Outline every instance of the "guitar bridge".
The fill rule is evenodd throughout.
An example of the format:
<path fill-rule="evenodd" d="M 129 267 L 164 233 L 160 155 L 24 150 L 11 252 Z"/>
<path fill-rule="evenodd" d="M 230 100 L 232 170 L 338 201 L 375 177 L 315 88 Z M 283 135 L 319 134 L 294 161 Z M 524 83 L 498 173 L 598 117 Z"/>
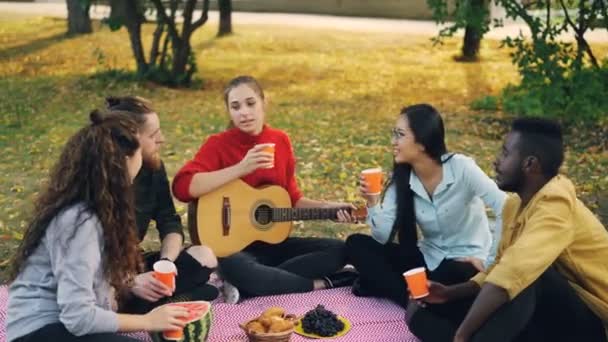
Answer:
<path fill-rule="evenodd" d="M 222 210 L 222 230 L 223 236 L 228 236 L 230 231 L 231 215 L 231 208 L 230 201 L 228 197 L 223 197 Z"/>

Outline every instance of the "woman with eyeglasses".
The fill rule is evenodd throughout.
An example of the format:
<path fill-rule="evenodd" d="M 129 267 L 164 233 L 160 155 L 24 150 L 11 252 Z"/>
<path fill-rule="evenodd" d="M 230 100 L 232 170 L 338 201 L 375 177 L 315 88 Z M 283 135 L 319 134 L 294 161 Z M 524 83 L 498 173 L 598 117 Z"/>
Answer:
<path fill-rule="evenodd" d="M 497 242 L 495 237 L 500 236 L 499 232 L 491 232 L 484 206 L 490 206 L 497 217 L 497 230 L 500 226 L 500 216 L 506 195 L 497 186 L 477 165 L 473 159 L 460 154 L 447 153 L 443 121 L 437 110 L 428 104 L 417 104 L 402 109 L 392 133 L 392 143 L 394 159 L 393 171 L 383 195 L 370 195 L 365 180 L 360 178 L 360 192 L 367 202 L 368 212 L 367 223 L 371 228 L 371 236 L 360 234 L 351 235 L 346 241 L 349 260 L 361 274 L 353 287 L 353 294 L 360 296 L 386 297 L 405 307 L 409 300 L 408 290 L 402 273 L 417 267 L 426 267 L 428 278 L 447 284 L 458 283 L 469 279 L 493 259 Z"/>

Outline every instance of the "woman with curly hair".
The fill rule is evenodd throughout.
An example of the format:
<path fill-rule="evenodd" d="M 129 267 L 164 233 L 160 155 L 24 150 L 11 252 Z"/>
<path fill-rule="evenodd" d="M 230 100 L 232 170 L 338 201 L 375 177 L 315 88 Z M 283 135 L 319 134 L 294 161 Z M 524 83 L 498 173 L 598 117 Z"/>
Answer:
<path fill-rule="evenodd" d="M 7 341 L 36 341 L 43 339 L 54 341 L 132 341 L 132 339 L 115 333 L 141 330 L 154 331 L 177 329 L 184 325 L 179 318 L 187 315 L 186 309 L 173 306 L 162 306 L 144 315 L 125 315 L 115 313 L 116 294 L 127 294 L 129 283 L 137 273 L 140 263 L 135 224 L 135 215 L 131 185 L 142 164 L 141 150 L 137 135 L 137 124 L 122 113 L 114 112 L 104 115 L 94 110 L 90 115 L 91 123 L 76 133 L 66 144 L 57 163 L 52 171 L 48 185 L 38 198 L 33 215 L 14 260 L 10 278 L 7 330 Z"/>

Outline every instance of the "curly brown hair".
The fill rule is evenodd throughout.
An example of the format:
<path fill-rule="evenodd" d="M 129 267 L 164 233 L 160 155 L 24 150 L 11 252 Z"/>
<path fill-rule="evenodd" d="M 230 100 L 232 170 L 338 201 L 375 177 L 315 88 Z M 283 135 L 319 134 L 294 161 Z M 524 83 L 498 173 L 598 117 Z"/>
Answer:
<path fill-rule="evenodd" d="M 14 280 L 22 269 L 26 261 L 38 246 L 52 220 L 63 210 L 77 204 L 84 205 L 86 212 L 95 215 L 101 224 L 104 238 L 103 266 L 105 277 L 119 294 L 127 289 L 128 283 L 140 271 L 141 258 L 138 247 L 135 224 L 134 196 L 126 161 L 126 157 L 134 155 L 139 148 L 137 136 L 137 123 L 126 114 L 115 111 L 104 113 L 93 111 L 90 115 L 91 123 L 77 132 L 65 145 L 58 162 L 51 171 L 47 187 L 37 198 L 33 216 L 25 232 L 20 246 L 16 253 L 10 274 L 10 281 Z"/>

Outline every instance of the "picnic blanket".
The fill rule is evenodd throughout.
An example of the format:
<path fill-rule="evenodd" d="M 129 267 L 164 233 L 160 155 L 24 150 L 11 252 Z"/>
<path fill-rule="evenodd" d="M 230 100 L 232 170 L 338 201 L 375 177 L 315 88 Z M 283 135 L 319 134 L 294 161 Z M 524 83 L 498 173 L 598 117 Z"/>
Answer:
<path fill-rule="evenodd" d="M 213 342 L 235 342 L 248 341 L 245 333 L 239 328 L 238 324 L 256 317 L 265 309 L 271 306 L 280 306 L 285 308 L 288 313 L 302 315 L 319 304 L 323 304 L 328 309 L 348 319 L 352 324 L 352 330 L 342 337 L 330 340 L 335 342 L 346 341 L 377 342 L 414 342 L 418 341 L 410 332 L 405 322 L 405 313 L 403 309 L 387 300 L 374 298 L 360 298 L 351 294 L 350 288 L 337 288 L 306 293 L 259 297 L 245 300 L 238 304 L 227 304 L 219 300 L 214 301 L 212 308 L 213 312 L 213 322 L 208 341 Z M 0 342 L 6 341 L 6 311 L 8 295 L 6 286 L 0 286 Z M 146 332 L 127 334 L 143 341 L 152 341 Z M 295 342 L 304 341 L 312 341 L 294 333 L 291 340 Z"/>

